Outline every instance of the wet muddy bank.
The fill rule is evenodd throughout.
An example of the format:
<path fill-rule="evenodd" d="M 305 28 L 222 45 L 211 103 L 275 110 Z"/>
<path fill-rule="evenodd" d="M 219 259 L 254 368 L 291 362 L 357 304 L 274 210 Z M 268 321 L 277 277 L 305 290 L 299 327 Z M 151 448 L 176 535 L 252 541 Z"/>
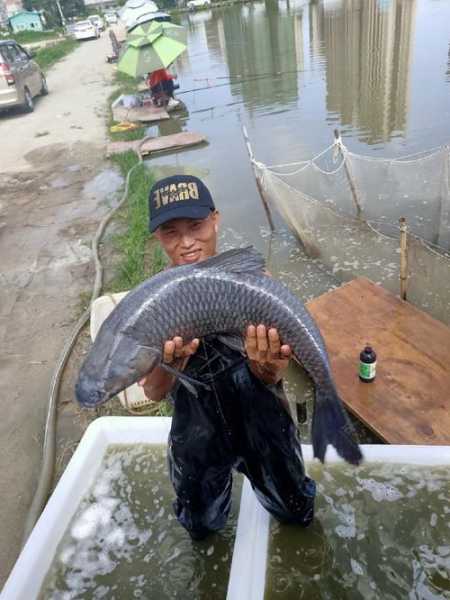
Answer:
<path fill-rule="evenodd" d="M 8 398 L 0 432 L 2 447 L 0 491 L 3 499 L 1 514 L 5 527 L 4 535 L 5 545 L 0 547 L 1 579 L 6 576 L 19 548 L 23 525 L 40 472 L 49 385 L 58 357 L 75 321 L 81 313 L 83 296 L 90 293 L 93 277 L 90 243 L 99 221 L 112 201 L 112 184 L 120 186 L 122 179 L 101 157 L 98 146 L 90 144 L 79 144 L 71 147 L 49 146 L 26 156 L 32 169 L 0 175 L 2 194 L 0 210 L 0 252 L 2 256 L 0 326 L 2 357 L 0 369 L 4 398 Z M 58 461 L 72 443 L 80 437 L 76 422 L 58 436 Z M 61 403 L 72 402 L 73 390 L 66 389 L 61 395 Z"/>

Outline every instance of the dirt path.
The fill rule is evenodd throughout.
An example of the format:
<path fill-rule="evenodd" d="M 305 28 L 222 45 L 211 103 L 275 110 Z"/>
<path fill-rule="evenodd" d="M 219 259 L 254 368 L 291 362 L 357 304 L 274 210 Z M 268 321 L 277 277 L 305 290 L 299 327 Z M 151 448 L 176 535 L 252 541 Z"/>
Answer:
<path fill-rule="evenodd" d="M 112 67 L 104 61 L 110 48 L 108 36 L 104 34 L 99 40 L 86 42 L 48 73 L 49 96 L 37 99 L 35 113 L 27 115 L 17 113 L 0 117 L 1 160 L 0 187 L 0 252 L 1 260 L 0 283 L 0 374 L 3 413 L 0 422 L 0 521 L 3 527 L 0 542 L 0 589 L 3 584 L 19 552 L 24 520 L 32 498 L 39 472 L 49 384 L 56 360 L 73 323 L 80 312 L 80 293 L 89 291 L 92 279 L 88 242 L 110 199 L 109 193 L 120 184 L 120 179 L 104 162 L 106 100 L 111 90 Z"/>
<path fill-rule="evenodd" d="M 72 54 L 52 68 L 47 75 L 47 80 L 50 91 L 48 98 L 36 98 L 36 105 L 34 113 L 27 115 L 17 113 L 0 117 L 0 135 L 2 140 L 1 155 L 1 172 L 33 169 L 35 165 L 26 159 L 25 155 L 36 148 L 42 148 L 51 144 L 62 143 L 66 145 L 82 142 L 102 145 L 105 140 L 105 125 L 103 116 L 105 112 L 105 99 L 109 94 L 112 66 L 106 62 L 106 56 L 110 51 L 109 35 L 105 32 L 100 39 L 83 42 Z"/>

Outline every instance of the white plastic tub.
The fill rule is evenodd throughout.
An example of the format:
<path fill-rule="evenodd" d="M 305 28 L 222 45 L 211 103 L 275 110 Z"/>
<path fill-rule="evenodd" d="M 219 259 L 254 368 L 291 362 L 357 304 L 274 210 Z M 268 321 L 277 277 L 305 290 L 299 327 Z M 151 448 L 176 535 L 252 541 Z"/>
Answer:
<path fill-rule="evenodd" d="M 1 600 L 33 600 L 37 597 L 46 574 L 51 565 L 58 545 L 83 497 L 92 485 L 106 450 L 110 444 L 161 444 L 167 441 L 171 419 L 162 417 L 104 417 L 98 419 L 88 428 L 15 565 L 1 595 Z M 227 600 L 263 600 L 269 533 L 269 515 L 256 500 L 249 483 L 244 481 L 235 543 L 228 588 Z M 421 465 L 437 465 L 450 464 L 450 446 L 399 446 L 371 445 L 362 447 L 367 462 L 407 463 Z M 334 462 L 340 460 L 333 451 L 327 453 L 327 461 Z M 311 459 L 311 448 L 304 445 L 304 456 L 307 461 Z"/>

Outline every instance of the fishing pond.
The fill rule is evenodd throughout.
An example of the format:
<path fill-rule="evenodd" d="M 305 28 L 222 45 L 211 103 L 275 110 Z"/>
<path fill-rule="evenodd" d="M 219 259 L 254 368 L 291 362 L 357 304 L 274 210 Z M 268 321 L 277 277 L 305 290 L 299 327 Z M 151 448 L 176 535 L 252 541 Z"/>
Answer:
<path fill-rule="evenodd" d="M 163 134 L 186 130 L 205 134 L 210 142 L 208 146 L 146 161 L 160 174 L 190 172 L 204 178 L 210 187 L 222 215 L 222 247 L 252 243 L 268 257 L 272 272 L 287 281 L 306 301 L 341 283 L 334 269 L 306 255 L 303 261 L 298 255 L 299 241 L 287 231 L 283 219 L 275 215 L 277 231 L 271 235 L 255 182 L 242 134 L 242 125 L 246 125 L 256 159 L 270 165 L 308 159 L 320 153 L 333 142 L 335 128 L 339 129 L 344 143 L 352 152 L 373 158 L 406 156 L 447 144 L 450 139 L 450 81 L 449 34 L 450 4 L 444 0 L 374 0 L 278 1 L 266 0 L 180 15 L 179 20 L 188 30 L 188 50 L 180 57 L 176 68 L 180 85 L 177 97 L 186 104 L 187 111 L 149 130 Z M 392 265 L 380 266 L 377 281 L 389 276 Z M 378 185 L 372 178 L 368 185 Z"/>
<path fill-rule="evenodd" d="M 202 177 L 211 189 L 222 216 L 220 249 L 252 244 L 267 257 L 269 270 L 305 302 L 334 288 L 361 271 L 398 294 L 399 253 L 396 247 L 378 256 L 377 249 L 383 247 L 383 238 L 374 240 L 364 231 L 326 227 L 327 223 L 313 223 L 320 235 L 329 261 L 311 257 L 277 211 L 273 212 L 277 230 L 271 233 L 260 198 L 242 134 L 242 125 L 246 126 L 256 159 L 270 165 L 310 159 L 332 144 L 337 127 L 348 150 L 371 159 L 392 158 L 419 153 L 448 143 L 450 139 L 450 3 L 445 0 L 349 0 L 279 1 L 253 2 L 179 15 L 179 22 L 188 29 L 188 48 L 176 64 L 180 89 L 176 96 L 186 104 L 187 110 L 148 132 L 162 135 L 186 130 L 206 134 L 209 145 L 145 161 L 160 176 L 184 171 Z M 421 306 L 425 311 L 430 298 L 440 304 L 437 317 L 450 324 L 450 295 L 441 282 L 450 280 L 450 265 L 447 277 L 435 276 L 435 287 L 423 282 Z M 308 380 L 292 368 L 288 378 L 288 393 L 293 400 L 305 396 L 311 409 L 312 390 Z M 418 210 L 410 206 L 407 213 L 425 215 L 422 199 L 416 199 Z M 381 186 L 381 177 L 367 177 L 370 190 Z M 345 247 L 327 247 L 328 234 Z M 422 186 L 435 175 L 434 171 L 423 175 Z M 439 222 L 439 212 L 433 210 L 432 219 Z"/>

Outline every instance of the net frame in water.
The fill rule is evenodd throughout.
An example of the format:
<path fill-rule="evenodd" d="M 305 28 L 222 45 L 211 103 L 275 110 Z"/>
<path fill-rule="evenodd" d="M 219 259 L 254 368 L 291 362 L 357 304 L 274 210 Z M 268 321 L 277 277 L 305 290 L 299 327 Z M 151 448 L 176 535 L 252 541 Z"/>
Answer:
<path fill-rule="evenodd" d="M 335 142 L 310 160 L 268 166 L 256 160 L 247 137 L 246 142 L 250 147 L 249 154 L 261 194 L 275 207 L 298 238 L 311 258 L 318 259 L 343 282 L 363 275 L 414 304 L 432 316 L 450 325 L 450 148 L 446 146 L 398 159 L 373 158 L 354 154 L 348 150 L 336 131 Z M 409 181 L 408 174 L 418 170 L 421 175 L 434 170 L 440 177 L 433 185 L 429 200 L 422 200 L 432 204 L 431 214 L 439 212 L 440 223 L 434 223 L 431 217 L 414 216 L 414 202 L 404 192 L 416 184 Z M 392 172 L 393 191 L 386 219 L 373 202 L 373 192 L 362 188 L 362 173 Z M 438 237 L 439 245 L 431 241 L 433 231 Z M 423 181 L 421 185 L 427 187 L 427 181 Z M 328 164 L 328 170 L 324 168 L 324 162 Z"/>

